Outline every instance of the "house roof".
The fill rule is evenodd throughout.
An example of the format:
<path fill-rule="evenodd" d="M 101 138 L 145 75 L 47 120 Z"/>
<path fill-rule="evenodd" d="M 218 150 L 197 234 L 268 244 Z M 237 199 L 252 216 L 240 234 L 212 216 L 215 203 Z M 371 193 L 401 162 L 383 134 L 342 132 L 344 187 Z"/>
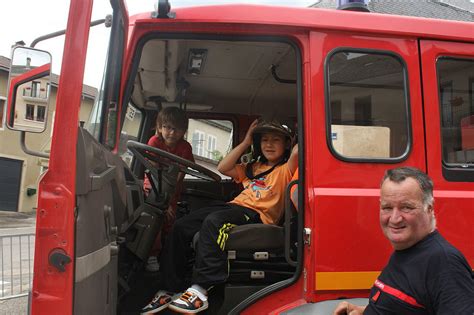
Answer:
<path fill-rule="evenodd" d="M 98 92 L 97 88 L 84 84 L 83 83 L 83 88 L 82 92 L 83 96 L 88 98 L 95 99 L 96 96 Z M 10 70 L 10 59 L 4 56 L 0 56 L 0 70 L 7 72 Z M 59 79 L 59 75 L 52 73 L 51 78 L 51 82 L 52 86 L 57 87 L 58 85 Z"/>
<path fill-rule="evenodd" d="M 9 71 L 10 63 L 10 59 L 6 57 L 0 55 L 0 69 L 5 71 Z"/>
<path fill-rule="evenodd" d="M 403 0 L 370 0 L 368 4 L 369 11 L 377 13 L 412 16 L 461 21 L 474 22 L 474 4 L 468 0 L 425 0 L 421 1 Z M 336 9 L 337 5 L 337 0 L 322 0 L 310 6 L 312 7 L 332 9 Z"/>

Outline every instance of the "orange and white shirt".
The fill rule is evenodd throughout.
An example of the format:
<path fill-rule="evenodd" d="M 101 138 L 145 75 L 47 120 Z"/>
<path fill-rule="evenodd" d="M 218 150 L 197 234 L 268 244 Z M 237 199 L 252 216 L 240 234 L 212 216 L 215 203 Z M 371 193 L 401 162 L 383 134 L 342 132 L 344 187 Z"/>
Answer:
<path fill-rule="evenodd" d="M 234 168 L 237 173 L 237 177 L 233 179 L 239 183 L 243 184 L 244 189 L 235 199 L 230 202 L 238 205 L 252 209 L 260 214 L 261 221 L 265 224 L 278 224 L 283 214 L 284 206 L 285 190 L 292 177 L 292 174 L 288 167 L 287 163 L 278 166 L 270 173 L 259 178 L 249 179 L 245 174 L 246 164 L 237 164 Z M 253 166 L 253 174 L 258 174 L 272 168 L 257 161 Z"/>

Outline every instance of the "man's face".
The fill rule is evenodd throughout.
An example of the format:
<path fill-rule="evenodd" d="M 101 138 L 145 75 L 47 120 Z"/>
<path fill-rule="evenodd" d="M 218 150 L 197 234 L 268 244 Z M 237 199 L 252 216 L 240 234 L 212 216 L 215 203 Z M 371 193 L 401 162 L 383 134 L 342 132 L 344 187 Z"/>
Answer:
<path fill-rule="evenodd" d="M 414 245 L 433 231 L 432 224 L 432 215 L 433 210 L 432 206 L 427 206 L 426 210 L 423 204 L 423 193 L 417 181 L 412 178 L 408 178 L 399 183 L 393 182 L 388 179 L 384 181 L 381 188 L 380 209 L 380 224 L 384 234 L 391 243 L 395 250 L 400 250 L 408 248 Z"/>

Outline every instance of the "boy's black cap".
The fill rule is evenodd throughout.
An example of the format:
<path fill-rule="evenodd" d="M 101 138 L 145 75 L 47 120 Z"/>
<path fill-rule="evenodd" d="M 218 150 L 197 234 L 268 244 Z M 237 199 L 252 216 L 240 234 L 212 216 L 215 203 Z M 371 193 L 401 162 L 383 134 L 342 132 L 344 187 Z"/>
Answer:
<path fill-rule="evenodd" d="M 291 139 L 291 134 L 288 128 L 289 127 L 284 126 L 278 122 L 274 121 L 270 122 L 263 121 L 257 125 L 253 131 L 253 135 L 259 135 L 265 133 L 275 133 L 280 134 L 287 138 Z"/>

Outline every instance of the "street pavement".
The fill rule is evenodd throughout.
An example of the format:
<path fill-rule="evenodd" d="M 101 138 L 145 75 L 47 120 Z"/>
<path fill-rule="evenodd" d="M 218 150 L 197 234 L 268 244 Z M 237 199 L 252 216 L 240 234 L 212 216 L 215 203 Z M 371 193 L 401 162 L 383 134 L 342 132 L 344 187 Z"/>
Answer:
<path fill-rule="evenodd" d="M 26 213 L 20 212 L 0 211 L 0 230 L 7 229 L 11 229 L 27 227 L 34 227 L 36 219 L 36 212 Z"/>
<path fill-rule="evenodd" d="M 31 280 L 32 272 L 32 261 L 29 256 L 34 255 L 34 237 L 20 236 L 27 234 L 35 234 L 36 213 L 25 213 L 0 211 L 0 250 L 1 256 L 0 265 L 0 315 L 7 314 L 27 314 L 27 296 L 23 296 L 10 298 L 4 298 L 9 295 L 15 295 L 27 289 Z"/>
<path fill-rule="evenodd" d="M 28 298 L 29 297 L 25 296 L 24 297 L 20 297 L 9 299 L 4 300 L 0 300 L 0 315 L 26 315 L 27 313 Z"/>

